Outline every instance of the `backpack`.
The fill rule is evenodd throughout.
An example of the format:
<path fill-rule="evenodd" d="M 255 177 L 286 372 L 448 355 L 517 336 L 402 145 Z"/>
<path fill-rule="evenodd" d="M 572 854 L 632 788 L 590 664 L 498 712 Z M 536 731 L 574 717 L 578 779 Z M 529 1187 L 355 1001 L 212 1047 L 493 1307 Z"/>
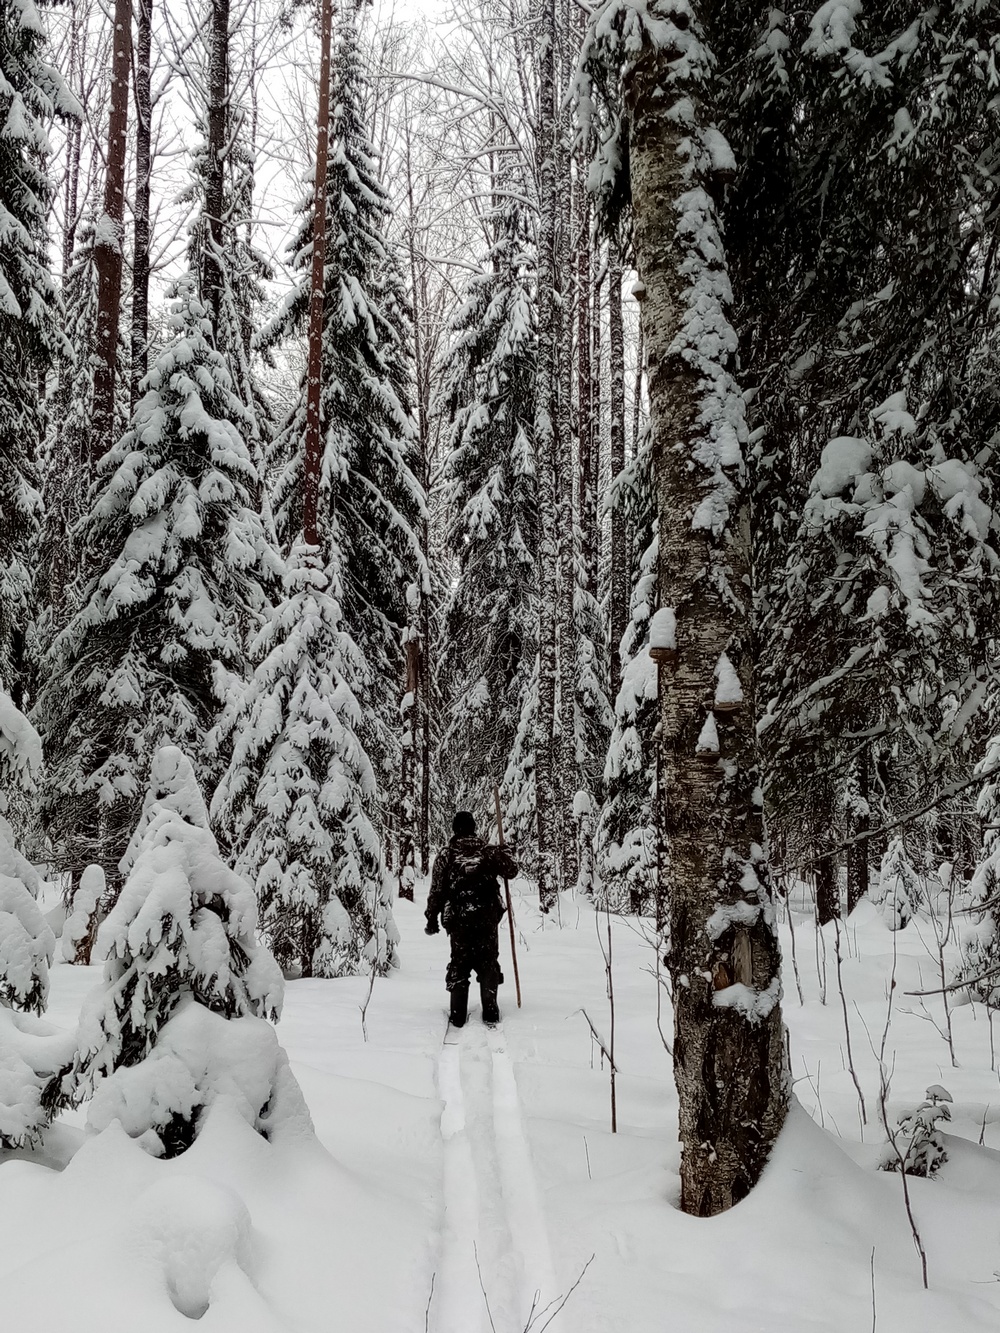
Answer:
<path fill-rule="evenodd" d="M 476 924 L 492 927 L 498 924 L 504 914 L 505 908 L 500 896 L 498 875 L 489 867 L 484 845 L 477 840 L 463 839 L 450 845 L 448 851 L 450 862 L 448 870 L 449 882 L 447 897 L 441 913 L 441 921 L 446 931 Z"/>

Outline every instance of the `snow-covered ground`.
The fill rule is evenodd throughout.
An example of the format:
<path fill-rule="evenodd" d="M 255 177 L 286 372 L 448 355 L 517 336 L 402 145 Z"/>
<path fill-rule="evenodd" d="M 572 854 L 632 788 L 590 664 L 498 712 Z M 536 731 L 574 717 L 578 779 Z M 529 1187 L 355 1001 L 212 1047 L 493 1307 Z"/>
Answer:
<path fill-rule="evenodd" d="M 924 1292 L 899 1176 L 875 1170 L 881 1151 L 878 1063 L 895 939 L 866 903 L 841 933 L 842 1005 L 833 932 L 825 935 L 826 1004 L 821 1002 L 823 959 L 805 916 L 795 917 L 798 964 L 805 1004 L 798 1002 L 787 921 L 781 925 L 796 1106 L 761 1186 L 738 1208 L 709 1222 L 678 1213 L 676 1106 L 669 1058 L 657 1027 L 655 953 L 635 921 L 612 920 L 618 1132 L 610 1133 L 609 1081 L 582 1010 L 606 1038 L 610 1025 L 598 920 L 588 905 L 567 899 L 543 927 L 525 883 L 518 907 L 523 1008 L 517 1011 L 509 967 L 500 1030 L 483 1029 L 475 1003 L 467 1029 L 445 1037 L 445 937 L 423 935 L 422 902 L 398 904 L 402 968 L 376 984 L 362 1024 L 368 980 L 290 982 L 279 1033 L 309 1104 L 317 1134 L 270 1146 L 220 1099 L 193 1149 L 171 1162 L 150 1158 L 116 1127 L 84 1140 L 80 1112 L 53 1128 L 44 1164 L 10 1155 L 0 1161 L 0 1327 L 4 1333 L 162 1333 L 191 1326 L 227 1333 L 535 1333 L 695 1333 L 840 1331 L 992 1333 L 1000 1320 L 1000 1089 L 986 1012 L 968 1005 L 953 1014 L 956 1069 L 943 1037 L 941 999 L 916 1000 L 903 992 L 937 984 L 930 925 L 917 921 L 896 937 L 894 1008 L 886 1042 L 890 1121 L 938 1082 L 954 1097 L 948 1161 L 934 1181 L 910 1180 L 911 1204 L 927 1257 L 930 1292 Z M 56 965 L 49 1019 L 70 1027 L 99 971 Z M 867 1123 L 846 1060 L 845 1010 Z M 660 1023 L 669 1037 L 671 1016 L 664 996 Z"/>

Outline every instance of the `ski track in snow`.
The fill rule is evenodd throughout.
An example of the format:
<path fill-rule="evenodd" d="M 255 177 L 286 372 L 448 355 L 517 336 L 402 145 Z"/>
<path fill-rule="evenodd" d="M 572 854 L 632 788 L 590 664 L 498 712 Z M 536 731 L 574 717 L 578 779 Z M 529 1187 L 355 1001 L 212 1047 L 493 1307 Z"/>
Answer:
<path fill-rule="evenodd" d="M 430 1325 L 434 1333 L 521 1333 L 529 1327 L 538 1331 L 548 1320 L 559 1297 L 544 1216 L 523 1121 L 515 1075 L 502 1029 L 487 1030 L 474 1023 L 457 1034 L 450 1030 L 438 1062 L 438 1089 L 443 1102 L 441 1129 L 444 1145 L 444 1212 L 436 1291 L 432 1303 Z M 558 1315 L 548 1325 L 549 1333 L 559 1333 Z"/>

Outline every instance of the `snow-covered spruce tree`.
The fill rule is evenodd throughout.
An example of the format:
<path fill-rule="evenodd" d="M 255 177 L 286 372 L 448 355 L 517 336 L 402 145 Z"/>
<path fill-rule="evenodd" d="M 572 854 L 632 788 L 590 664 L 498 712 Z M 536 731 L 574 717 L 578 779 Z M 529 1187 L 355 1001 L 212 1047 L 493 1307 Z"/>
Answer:
<path fill-rule="evenodd" d="M 876 899 L 889 926 L 893 931 L 904 929 L 915 914 L 922 896 L 919 877 L 908 857 L 903 840 L 895 836 L 890 841 L 881 863 Z"/>
<path fill-rule="evenodd" d="M 946 785 L 975 732 L 973 721 L 986 693 L 986 647 L 997 611 L 996 571 L 1000 566 L 1000 525 L 990 505 L 990 481 L 976 461 L 947 455 L 941 432 L 931 422 L 915 420 L 900 392 L 873 410 L 866 435 L 835 438 L 824 447 L 797 529 L 791 534 L 786 571 L 766 628 L 782 643 L 765 676 L 773 693 L 761 730 L 775 766 L 768 785 L 768 801 L 779 810 L 785 859 L 791 864 L 852 834 L 856 822 L 851 806 L 860 775 L 864 780 L 864 812 L 877 826 L 918 806 L 927 793 Z M 820 921 L 831 918 L 837 905 L 820 897 Z M 907 856 L 915 856 L 914 830 L 906 828 Z M 785 635 L 775 623 L 779 616 L 796 631 Z M 840 774 L 839 793 L 823 774 Z"/>
<path fill-rule="evenodd" d="M 601 901 L 620 911 L 648 911 L 656 901 L 658 870 L 656 784 L 657 667 L 649 651 L 649 628 L 657 605 L 658 563 L 655 486 L 650 434 L 646 431 L 637 455 L 613 482 L 609 501 L 633 530 L 630 616 L 619 646 L 621 681 L 615 705 L 615 724 L 609 739 L 603 774 L 603 799 L 596 831 L 597 881 Z"/>
<path fill-rule="evenodd" d="M 76 108 L 60 76 L 40 59 L 45 37 L 39 13 L 32 0 L 2 0 L 0 7 L 0 674 L 17 702 L 23 699 L 22 679 L 29 613 L 30 551 L 39 520 L 36 461 L 42 437 L 45 371 L 65 347 L 58 320 L 58 298 L 48 267 L 46 225 L 52 190 L 42 164 L 48 149 L 46 127 L 54 115 L 72 113 Z"/>
<path fill-rule="evenodd" d="M 962 962 L 956 970 L 955 981 L 968 981 L 974 994 L 993 1008 L 1000 1007 L 1000 736 L 993 736 L 977 769 L 985 777 L 977 801 L 977 812 L 984 830 L 981 849 L 975 871 L 959 896 L 960 905 L 969 924 L 962 934 Z"/>
<path fill-rule="evenodd" d="M 41 759 L 39 736 L 0 684 L 0 1148 L 19 1148 L 35 1139 L 49 1122 L 60 1098 L 61 1075 L 72 1059 L 73 1041 L 38 1019 L 46 1005 L 55 939 L 36 900 L 40 886 L 38 874 L 16 847 L 14 833 L 6 817 L 10 794 L 32 784 Z"/>
<path fill-rule="evenodd" d="M 135 824 L 151 756 L 163 742 L 187 746 L 203 776 L 211 778 L 213 763 L 202 747 L 233 678 L 245 675 L 244 639 L 248 619 L 262 611 L 261 582 L 270 576 L 274 556 L 255 506 L 256 468 L 243 432 L 248 420 L 220 354 L 212 347 L 206 313 L 187 278 L 181 282 L 169 318 L 170 340 L 153 363 L 127 433 L 104 457 L 79 537 L 93 569 L 75 613 L 53 645 L 49 672 L 37 712 L 48 749 L 43 811 L 57 864 L 77 873 L 91 861 L 102 865 L 111 879 Z"/>
<path fill-rule="evenodd" d="M 358 406 L 344 398 L 349 386 L 373 412 L 388 403 L 364 368 L 388 367 L 379 346 L 345 322 L 349 307 L 370 332 L 375 328 L 373 310 L 359 305 L 363 292 L 356 275 L 344 269 L 330 291 L 327 242 L 330 238 L 334 273 L 356 213 L 348 188 L 368 210 L 379 197 L 366 194 L 346 152 L 348 128 L 359 126 L 333 98 L 358 89 L 331 79 L 331 4 L 325 0 L 321 16 L 321 66 L 309 307 L 308 367 L 300 408 L 285 428 L 284 527 L 304 535 L 293 544 L 285 576 L 284 595 L 259 634 L 252 652 L 257 667 L 234 722 L 232 761 L 212 803 L 215 817 L 238 852 L 238 863 L 256 884 L 264 925 L 281 965 L 291 974 L 335 976 L 366 966 L 383 973 L 394 963 L 397 935 L 390 911 L 390 889 L 374 819 L 378 792 L 361 689 L 371 698 L 379 683 L 352 631 L 379 617 L 356 604 L 353 621 L 346 614 L 348 576 L 354 559 L 375 553 L 356 525 L 370 524 L 373 531 L 393 518 L 378 499 L 362 448 L 365 428 L 372 456 L 380 452 L 374 437 L 403 465 L 397 437 L 390 435 L 388 417 L 354 418 Z M 352 19 L 341 22 L 341 56 L 347 72 L 355 69 L 357 53 Z M 323 370 L 351 369 L 350 379 L 329 386 Z M 382 560 L 391 560 L 391 543 L 382 547 Z M 330 190 L 335 210 L 326 208 Z"/>
<path fill-rule="evenodd" d="M 256 939 L 257 911 L 251 888 L 221 860 L 191 763 L 177 747 L 164 746 L 153 755 L 149 799 L 123 891 L 100 929 L 98 947 L 106 962 L 104 983 L 86 1000 L 78 1032 L 77 1095 L 95 1094 L 88 1120 L 98 1130 L 116 1118 L 155 1155 L 175 1156 L 194 1141 L 202 1115 L 220 1092 L 230 1094 L 248 1122 L 266 1136 L 287 1114 L 301 1115 L 301 1097 L 266 1019 L 279 1017 L 284 985 L 272 955 Z"/>
<path fill-rule="evenodd" d="M 322 450 L 317 536 L 337 567 L 331 573 L 341 614 L 367 667 L 357 682 L 364 713 L 360 734 L 376 772 L 380 797 L 400 772 L 397 683 L 403 679 L 402 631 L 408 622 L 407 589 L 414 583 L 426 594 L 425 563 L 415 525 L 425 502 L 414 469 L 414 427 L 410 404 L 411 332 L 404 285 L 397 257 L 386 237 L 389 206 L 364 118 L 367 87 L 352 4 L 339 9 L 333 36 L 325 247 L 320 410 Z M 276 437 L 268 455 L 275 478 L 272 500 L 282 548 L 288 552 L 302 531 L 304 455 L 308 384 L 303 382 L 297 403 Z M 302 277 L 260 339 L 265 351 L 281 339 L 304 332 L 308 316 L 315 203 L 310 197 L 291 248 L 292 266 Z M 372 812 L 380 834 L 385 824 L 382 808 Z"/>
<path fill-rule="evenodd" d="M 273 278 L 273 268 L 251 240 L 254 173 L 247 114 L 240 89 L 232 80 L 230 48 L 232 43 L 230 4 L 206 0 L 205 40 L 197 77 L 206 97 L 196 120 L 200 139 L 192 158 L 191 181 L 185 195 L 195 206 L 188 252 L 189 270 L 196 276 L 198 296 L 208 311 L 214 346 L 223 356 L 236 393 L 246 408 L 253 426 L 248 443 L 262 442 L 271 417 L 269 406 L 252 365 L 252 335 L 265 299 L 263 283 Z"/>
<path fill-rule="evenodd" d="M 441 762 L 456 769 L 453 787 L 458 808 L 472 808 L 483 821 L 493 817 L 493 787 L 507 770 L 515 745 L 522 707 L 535 664 L 537 633 L 537 530 L 533 444 L 536 343 L 533 294 L 534 254 L 525 206 L 513 197 L 498 208 L 492 220 L 493 241 L 485 270 L 468 280 L 441 369 L 440 406 L 452 419 L 445 470 L 450 549 L 457 564 L 446 612 L 443 670 L 449 721 L 441 740 Z"/>
<path fill-rule="evenodd" d="M 263 929 L 285 973 L 325 977 L 348 974 L 368 966 L 383 974 L 395 961 L 398 935 L 391 913 L 390 886 L 382 864 L 380 841 L 371 816 L 377 794 L 375 773 L 360 736 L 364 714 L 358 696 L 368 669 L 345 623 L 334 567 L 323 568 L 315 549 L 299 545 L 289 558 L 283 595 L 251 647 L 257 667 L 244 695 L 230 766 L 212 801 L 213 818 L 225 831 L 237 855 L 236 868 L 256 885 Z"/>
<path fill-rule="evenodd" d="M 744 449 L 747 439 L 742 395 L 731 374 L 737 340 L 728 319 L 731 292 L 712 190 L 734 162 L 710 112 L 715 62 L 705 43 L 697 5 L 680 0 L 640 8 L 614 0 L 593 18 L 586 63 L 619 69 L 628 124 L 628 152 L 636 257 L 648 370 L 651 436 L 657 486 L 660 608 L 672 612 L 673 660 L 660 666 L 660 780 L 666 845 L 661 894 L 669 906 L 675 1027 L 674 1066 L 679 1098 L 682 1209 L 698 1215 L 712 1215 L 741 1200 L 758 1180 L 786 1115 L 789 1092 L 780 1004 L 780 964 L 763 831 L 754 739 L 754 668 L 750 638 L 749 533 Z M 740 707 L 732 704 L 729 678 L 732 667 L 738 675 Z"/>
<path fill-rule="evenodd" d="M 90 469 L 94 364 L 93 356 L 97 301 L 92 220 L 83 220 L 76 231 L 76 244 L 61 288 L 65 340 L 56 364 L 56 384 L 52 397 L 40 466 L 43 520 L 35 563 L 34 586 L 37 608 L 37 651 L 43 673 L 46 667 L 45 657 L 57 632 L 63 628 L 72 605 L 72 586 L 79 573 L 76 528 L 86 502 Z"/>
<path fill-rule="evenodd" d="M 825 561 L 827 533 L 804 520 L 811 485 L 831 439 L 867 436 L 871 412 L 902 391 L 917 427 L 877 461 L 916 466 L 953 458 L 990 474 L 995 465 L 982 454 L 1000 424 L 995 372 L 982 373 L 996 353 L 989 312 L 995 289 L 995 204 L 998 186 L 998 77 L 994 69 L 995 16 L 975 0 L 919 14 L 904 0 L 872 5 L 816 5 L 792 11 L 737 0 L 709 11 L 710 40 L 719 57 L 717 113 L 739 165 L 725 203 L 743 382 L 752 391 L 749 422 L 758 444 L 752 455 L 759 512 L 768 519 L 755 525 L 755 565 L 764 613 L 761 659 L 768 671 L 763 696 L 777 699 L 778 724 L 764 732 L 771 831 L 792 862 L 906 811 L 914 789 L 940 788 L 962 772 L 987 739 L 975 715 L 989 633 L 958 633 L 965 607 L 949 627 L 955 656 L 939 675 L 940 658 L 920 652 L 924 625 L 900 626 L 912 669 L 887 711 L 868 694 L 870 656 L 837 681 L 835 712 L 824 713 L 827 674 L 844 668 L 857 641 L 855 617 L 823 618 L 821 652 L 803 664 L 801 646 L 818 632 L 803 628 L 801 599 L 790 614 L 787 580 L 801 570 L 815 604 L 837 602 L 840 572 Z M 968 592 L 979 626 L 994 623 L 994 579 L 971 580 Z M 786 724 L 785 703 L 818 688 L 809 730 Z M 925 738 L 905 752 L 884 740 L 902 711 Z M 855 855 L 849 860 L 848 900 L 856 900 L 868 862 Z M 937 714 L 948 707 L 959 726 L 958 744 L 936 734 Z M 847 772 L 856 797 L 843 802 L 843 782 L 819 782 L 819 774 Z M 936 536 L 930 562 L 943 545 Z M 919 716 L 929 700 L 930 722 Z"/>

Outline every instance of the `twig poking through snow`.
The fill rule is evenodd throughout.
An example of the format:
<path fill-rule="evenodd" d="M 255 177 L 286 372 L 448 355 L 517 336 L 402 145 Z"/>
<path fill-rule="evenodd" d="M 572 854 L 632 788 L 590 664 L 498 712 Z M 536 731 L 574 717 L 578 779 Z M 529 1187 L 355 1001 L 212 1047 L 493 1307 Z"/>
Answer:
<path fill-rule="evenodd" d="M 537 1333 L 544 1333 L 551 1323 L 564 1307 L 573 1293 L 580 1284 L 587 1270 L 596 1256 L 592 1254 L 585 1263 L 580 1273 L 565 1295 L 561 1298 L 553 1311 L 539 1329 Z M 526 1325 L 523 1333 L 532 1333 L 532 1326 L 536 1319 L 541 1317 L 551 1307 L 547 1306 Z"/>

